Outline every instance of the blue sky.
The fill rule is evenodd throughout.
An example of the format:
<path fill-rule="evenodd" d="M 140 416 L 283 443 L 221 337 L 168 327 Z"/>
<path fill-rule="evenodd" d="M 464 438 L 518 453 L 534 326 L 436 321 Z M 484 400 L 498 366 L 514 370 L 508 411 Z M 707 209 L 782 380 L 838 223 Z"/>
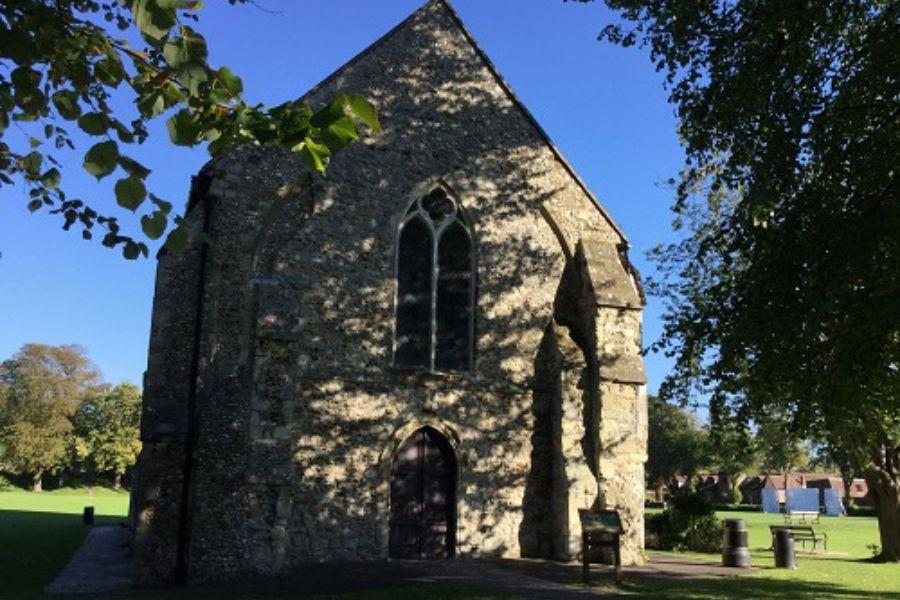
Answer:
<path fill-rule="evenodd" d="M 667 104 L 661 80 L 643 50 L 616 47 L 596 41 L 600 29 L 614 18 L 600 2 L 585 5 L 554 0 L 453 0 L 454 7 L 505 78 L 626 233 L 631 244 L 631 258 L 643 273 L 651 272 L 644 255 L 648 248 L 671 237 L 670 192 L 658 184 L 676 174 L 683 162 L 672 107 Z M 0 359 L 8 357 L 27 341 L 82 344 L 110 382 L 129 381 L 140 384 L 146 361 L 155 270 L 155 260 L 125 261 L 119 253 L 82 240 L 78 232 L 62 232 L 59 220 L 44 213 L 28 214 L 24 189 L 3 187 L 0 198 Z M 257 0 L 258 6 L 230 7 L 224 2 L 208 2 L 197 28 L 207 37 L 212 65 L 227 65 L 243 77 L 246 99 L 273 105 L 303 93 L 420 6 L 422 0 L 330 0 L 326 2 Z M 191 177 L 208 158 L 205 150 L 171 147 L 161 118 L 153 127 L 150 141 L 130 152 L 153 170 L 148 185 L 159 195 L 183 207 Z M 71 197 L 82 197 L 98 207 L 120 215 L 123 223 L 136 231 L 139 219 L 115 207 L 111 187 L 115 178 L 98 183 L 81 169 L 81 154 L 62 154 L 64 185 Z M 660 302 L 650 298 L 645 317 L 645 345 L 660 334 Z M 655 390 L 670 364 L 663 356 L 647 356 L 650 391 Z M 128 111 L 132 108 L 121 101 L 117 105 Z"/>

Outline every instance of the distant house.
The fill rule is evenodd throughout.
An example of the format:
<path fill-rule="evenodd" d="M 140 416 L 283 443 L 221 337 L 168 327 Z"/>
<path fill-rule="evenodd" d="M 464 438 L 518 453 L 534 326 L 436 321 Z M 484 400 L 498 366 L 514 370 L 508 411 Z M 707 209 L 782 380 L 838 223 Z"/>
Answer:
<path fill-rule="evenodd" d="M 817 488 L 819 491 L 819 502 L 820 506 L 825 506 L 825 489 L 837 489 L 839 498 L 844 499 L 845 493 L 844 483 L 841 477 L 829 474 L 812 474 L 805 481 L 807 488 Z"/>
<path fill-rule="evenodd" d="M 764 482 L 765 476 L 756 475 L 747 477 L 740 483 L 738 488 L 742 496 L 742 503 L 749 504 L 758 505 L 762 503 L 761 496 L 761 491 L 764 486 Z"/>
<path fill-rule="evenodd" d="M 779 503 L 785 503 L 785 490 L 790 489 L 806 487 L 803 473 L 788 473 L 787 475 L 779 474 L 765 474 L 758 476 L 760 479 L 760 495 L 761 489 L 765 488 L 776 489 Z M 753 503 L 761 503 L 761 498 L 759 501 Z"/>
<path fill-rule="evenodd" d="M 804 477 L 805 487 L 820 489 L 820 502 L 824 502 L 824 489 L 834 489 L 838 490 L 839 497 L 846 502 L 847 489 L 842 478 L 833 474 L 823 473 L 810 473 L 808 474 L 802 474 Z M 865 479 L 855 477 L 849 487 L 849 497 L 855 504 L 863 506 L 874 506 L 874 500 L 870 493 Z"/>
<path fill-rule="evenodd" d="M 760 474 L 748 477 L 740 484 L 739 488 L 742 495 L 742 502 L 748 504 L 761 504 L 762 490 L 766 488 L 777 490 L 778 501 L 783 504 L 785 500 L 785 490 L 797 488 L 815 488 L 820 490 L 820 504 L 824 506 L 825 489 L 837 489 L 840 499 L 845 500 L 846 492 L 842 478 L 832 473 L 814 472 L 791 472 L 786 475 L 782 474 Z M 870 506 L 874 504 L 864 479 L 854 479 L 850 489 L 850 497 L 856 504 Z"/>
<path fill-rule="evenodd" d="M 874 506 L 874 499 L 868 488 L 865 479 L 859 478 L 854 478 L 850 487 L 850 499 L 856 504 L 862 506 Z"/>
<path fill-rule="evenodd" d="M 696 475 L 695 489 L 698 491 L 706 491 L 714 497 L 716 497 L 718 493 L 719 483 L 719 475 L 705 473 Z"/>

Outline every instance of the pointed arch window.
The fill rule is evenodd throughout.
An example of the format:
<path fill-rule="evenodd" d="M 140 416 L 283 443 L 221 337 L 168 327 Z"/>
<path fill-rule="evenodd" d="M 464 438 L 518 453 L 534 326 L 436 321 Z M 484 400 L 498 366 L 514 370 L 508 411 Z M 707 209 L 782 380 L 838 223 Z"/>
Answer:
<path fill-rule="evenodd" d="M 394 365 L 440 371 L 470 371 L 472 366 L 475 287 L 475 256 L 471 227 L 461 207 L 442 187 L 437 187 L 409 207 L 399 228 L 397 248 L 397 294 L 394 351 Z"/>

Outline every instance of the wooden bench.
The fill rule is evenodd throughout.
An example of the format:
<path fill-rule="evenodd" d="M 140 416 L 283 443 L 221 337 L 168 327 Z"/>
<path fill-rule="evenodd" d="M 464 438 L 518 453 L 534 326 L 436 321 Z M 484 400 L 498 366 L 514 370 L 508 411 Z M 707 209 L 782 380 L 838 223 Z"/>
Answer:
<path fill-rule="evenodd" d="M 813 545 L 813 552 L 820 541 L 823 545 L 823 549 L 827 551 L 827 543 L 828 537 L 826 533 L 816 533 L 812 526 L 788 525 L 770 525 L 770 532 L 772 536 L 772 547 L 769 549 L 774 549 L 775 537 L 776 530 L 781 529 L 785 529 L 791 531 L 792 535 L 795 540 L 800 541 L 805 550 L 805 541 L 811 541 Z"/>
<path fill-rule="evenodd" d="M 818 524 L 820 515 L 819 511 L 804 511 L 792 510 L 784 514 L 785 523 L 789 525 L 796 521 L 803 523 L 807 523 Z"/>

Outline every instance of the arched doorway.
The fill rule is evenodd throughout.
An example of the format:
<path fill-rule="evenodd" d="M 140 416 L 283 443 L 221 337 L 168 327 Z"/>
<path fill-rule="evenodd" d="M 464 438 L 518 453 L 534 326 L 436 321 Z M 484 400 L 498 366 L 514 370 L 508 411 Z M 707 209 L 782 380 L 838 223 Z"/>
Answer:
<path fill-rule="evenodd" d="M 425 427 L 416 431 L 403 441 L 394 455 L 391 472 L 391 506 L 389 552 L 390 558 L 436 558 L 453 557 L 455 550 L 456 459 L 454 451 L 447 439 L 434 428 Z"/>

